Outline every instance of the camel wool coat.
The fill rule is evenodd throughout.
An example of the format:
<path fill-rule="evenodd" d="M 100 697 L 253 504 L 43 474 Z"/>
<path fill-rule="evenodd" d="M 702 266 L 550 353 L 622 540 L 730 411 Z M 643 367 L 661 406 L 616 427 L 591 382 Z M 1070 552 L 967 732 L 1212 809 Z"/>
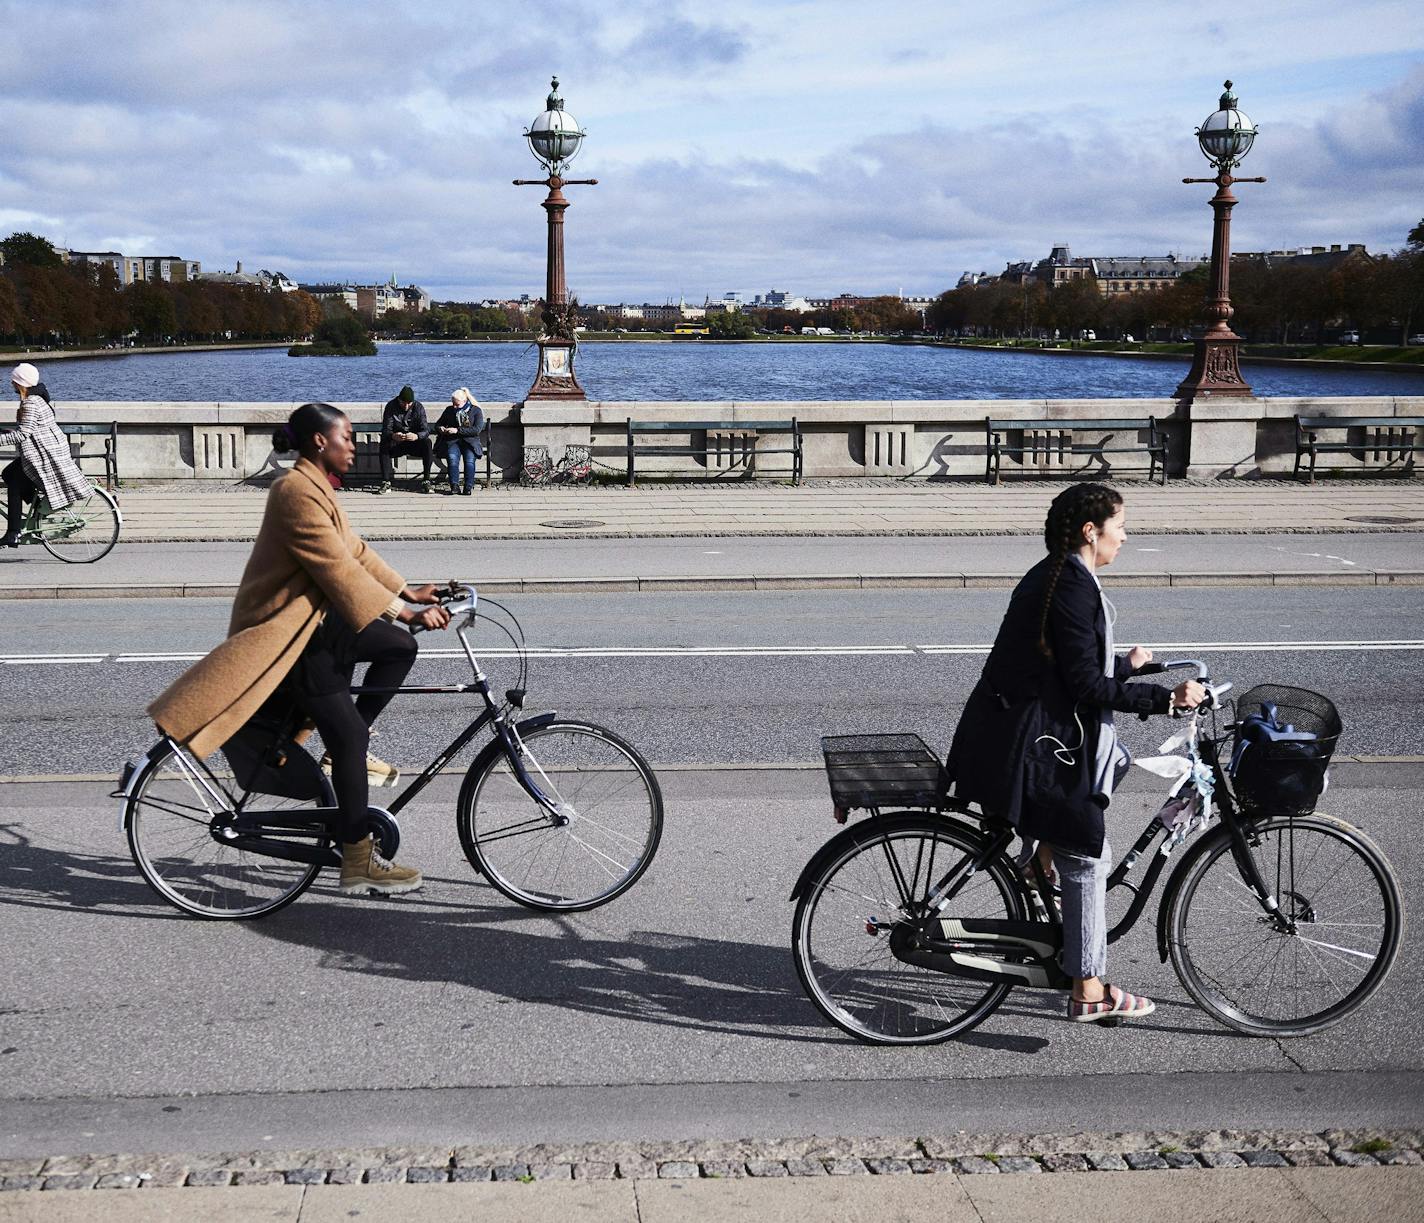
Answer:
<path fill-rule="evenodd" d="M 149 706 L 148 711 L 160 730 L 202 757 L 223 746 L 274 692 L 303 651 L 329 608 L 359 631 L 376 619 L 405 587 L 405 581 L 353 532 L 323 473 L 305 458 L 275 480 L 268 494 L 264 518 L 236 595 L 227 639 L 187 671 Z"/>

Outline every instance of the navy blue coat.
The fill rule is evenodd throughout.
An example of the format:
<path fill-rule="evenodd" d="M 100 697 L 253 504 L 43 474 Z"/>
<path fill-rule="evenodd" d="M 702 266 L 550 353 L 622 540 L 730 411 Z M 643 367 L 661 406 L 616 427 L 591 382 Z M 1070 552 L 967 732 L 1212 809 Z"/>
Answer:
<path fill-rule="evenodd" d="M 1014 591 L 986 665 L 969 698 L 954 737 L 947 764 L 956 795 L 1009 820 L 1025 838 L 1042 840 L 1071 853 L 1094 857 L 1102 855 L 1106 795 L 1094 793 L 1095 756 L 1101 709 L 1150 715 L 1169 711 L 1170 690 L 1154 684 L 1124 682 L 1132 673 L 1123 657 L 1118 658 L 1112 678 L 1104 674 L 1105 624 L 1099 592 L 1090 574 L 1070 555 L 1055 588 L 1045 635 L 1054 655 L 1047 659 L 1039 649 L 1040 621 L 1049 568 L 1047 557 L 1027 573 Z M 1071 764 L 1053 754 L 1059 744 L 1038 739 L 1048 734 L 1070 749 Z"/>

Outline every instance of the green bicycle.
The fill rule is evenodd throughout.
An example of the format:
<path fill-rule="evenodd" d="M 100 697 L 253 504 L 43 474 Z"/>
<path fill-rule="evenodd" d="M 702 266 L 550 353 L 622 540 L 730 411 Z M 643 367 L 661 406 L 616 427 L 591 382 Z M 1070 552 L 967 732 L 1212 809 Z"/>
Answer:
<path fill-rule="evenodd" d="M 92 563 L 107 555 L 118 541 L 122 523 L 122 515 L 115 496 L 96 486 L 88 496 L 59 509 L 52 509 L 42 496 L 33 501 L 19 537 L 19 544 L 40 544 L 57 559 L 70 563 Z"/>

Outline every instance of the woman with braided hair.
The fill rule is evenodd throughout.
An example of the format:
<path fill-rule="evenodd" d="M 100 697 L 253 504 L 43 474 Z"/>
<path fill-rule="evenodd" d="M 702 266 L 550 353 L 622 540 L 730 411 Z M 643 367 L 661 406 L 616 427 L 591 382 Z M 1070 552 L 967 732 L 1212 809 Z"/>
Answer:
<path fill-rule="evenodd" d="M 1146 716 L 1195 707 L 1206 696 L 1201 684 L 1189 680 L 1172 689 L 1126 681 L 1153 658 L 1150 650 L 1135 646 L 1120 655 L 1114 651 L 1115 609 L 1102 590 L 1097 571 L 1113 561 L 1126 538 L 1122 495 L 1104 484 L 1073 484 L 1053 499 L 1043 533 L 1048 553 L 1017 585 L 981 676 L 969 698 L 947 764 L 958 795 L 1009 821 L 1025 842 L 1024 862 L 1036 851 L 1046 871 L 1056 870 L 1061 892 L 1064 943 L 1061 966 L 1074 981 L 1067 1017 L 1077 1023 L 1149 1015 L 1155 1004 L 1107 983 L 1105 893 L 1112 855 L 1105 838 L 1104 812 L 1131 759 L 1115 735 L 1114 710 Z"/>

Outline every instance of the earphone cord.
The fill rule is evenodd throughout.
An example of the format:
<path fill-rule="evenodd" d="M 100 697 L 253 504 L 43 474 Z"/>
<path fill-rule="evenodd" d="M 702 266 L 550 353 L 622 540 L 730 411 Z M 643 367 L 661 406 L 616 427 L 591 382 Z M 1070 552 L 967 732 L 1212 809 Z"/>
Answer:
<path fill-rule="evenodd" d="M 1058 745 L 1053 752 L 1054 757 L 1065 765 L 1072 766 L 1076 764 L 1076 758 L 1071 754 L 1083 747 L 1086 737 L 1086 732 L 1074 706 L 1073 717 L 1080 733 L 1079 743 L 1070 748 L 1054 736 L 1046 734 L 1038 736 L 1035 740 L 1035 744 L 1045 740 L 1052 742 Z"/>

